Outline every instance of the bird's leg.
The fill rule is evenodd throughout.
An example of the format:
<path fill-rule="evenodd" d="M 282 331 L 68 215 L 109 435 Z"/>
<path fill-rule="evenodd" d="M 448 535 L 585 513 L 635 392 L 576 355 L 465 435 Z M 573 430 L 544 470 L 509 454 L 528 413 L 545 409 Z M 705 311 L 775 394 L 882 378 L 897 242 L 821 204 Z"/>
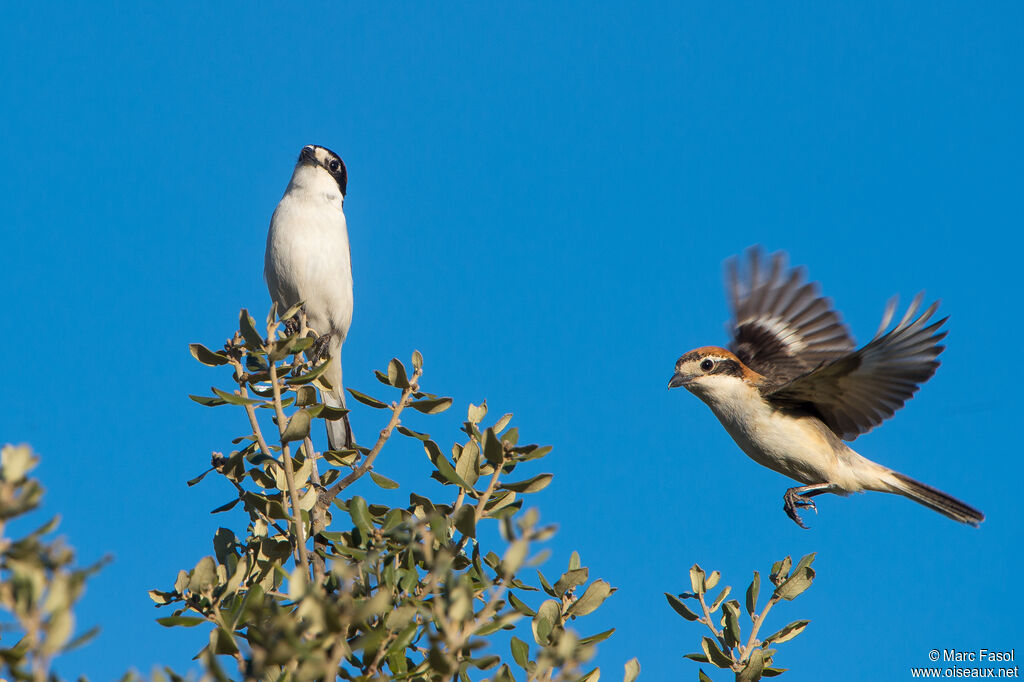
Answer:
<path fill-rule="evenodd" d="M 821 494 L 835 492 L 839 487 L 829 483 L 822 483 L 790 488 L 784 493 L 784 510 L 790 518 L 802 528 L 807 529 L 797 511 L 801 507 L 809 507 L 817 513 L 816 505 L 811 498 Z"/>
<path fill-rule="evenodd" d="M 329 345 L 332 334 L 328 333 L 317 337 L 311 349 L 311 361 L 314 366 L 327 354 L 327 349 Z"/>

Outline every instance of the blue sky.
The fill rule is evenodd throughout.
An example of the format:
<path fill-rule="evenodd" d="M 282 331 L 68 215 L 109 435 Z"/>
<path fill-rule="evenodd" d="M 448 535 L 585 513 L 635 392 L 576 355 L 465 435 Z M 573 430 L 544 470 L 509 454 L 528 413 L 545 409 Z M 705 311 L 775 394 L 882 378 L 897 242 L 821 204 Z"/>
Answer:
<path fill-rule="evenodd" d="M 60 662 L 61 673 L 103 679 L 162 663 L 184 670 L 206 634 L 162 629 L 146 594 L 207 553 L 217 526 L 242 519 L 206 513 L 232 496 L 218 480 L 184 486 L 244 426 L 238 415 L 199 407 L 185 398 L 224 378 L 192 361 L 188 342 L 222 343 L 244 306 L 263 313 L 269 302 L 261 274 L 266 227 L 302 144 L 319 143 L 341 153 L 349 169 L 348 217 L 356 284 L 356 314 L 345 350 L 345 378 L 355 389 L 376 390 L 372 370 L 419 347 L 427 361 L 426 387 L 456 398 L 452 415 L 410 424 L 451 435 L 469 400 L 514 413 L 524 439 L 556 446 L 540 469 L 557 475 L 535 500 L 544 520 L 560 524 L 552 549 L 560 566 L 576 548 L 592 571 L 620 589 L 589 622 L 587 633 L 617 627 L 597 658 L 609 680 L 635 655 L 649 680 L 696 679 L 696 666 L 683 658 L 703 633 L 668 610 L 661 592 L 685 590 L 691 563 L 719 570 L 737 587 L 781 557 L 817 551 L 818 580 L 801 599 L 777 609 L 776 624 L 809 617 L 809 630 L 780 650 L 790 680 L 905 679 L 933 648 L 1022 648 L 1017 583 L 1022 565 L 1018 361 L 1022 182 L 1022 8 L 1016 3 L 623 3 L 408 4 L 386 10 L 337 2 L 267 10 L 249 3 L 183 3 L 161 7 L 7 2 L 0 11 L 2 290 L 8 293 L 6 387 L 0 396 L 0 438 L 31 443 L 42 454 L 48 511 L 64 515 L 62 530 L 86 562 L 111 552 L 116 560 L 89 584 L 78 622 L 104 626 L 98 641 Z M 927 290 L 951 317 L 943 366 L 906 409 L 855 444 L 859 452 L 980 506 L 989 519 L 976 531 L 903 499 L 879 494 L 821 498 L 809 532 L 795 527 L 779 508 L 788 480 L 747 460 L 696 397 L 665 388 L 676 357 L 693 346 L 725 343 L 721 261 L 754 243 L 788 251 L 833 298 L 860 342 L 871 337 L 889 296 Z M 398 448 L 378 468 L 408 490 L 422 490 L 428 464 L 415 450 Z M 356 433 L 379 429 L 377 412 L 354 410 Z"/>

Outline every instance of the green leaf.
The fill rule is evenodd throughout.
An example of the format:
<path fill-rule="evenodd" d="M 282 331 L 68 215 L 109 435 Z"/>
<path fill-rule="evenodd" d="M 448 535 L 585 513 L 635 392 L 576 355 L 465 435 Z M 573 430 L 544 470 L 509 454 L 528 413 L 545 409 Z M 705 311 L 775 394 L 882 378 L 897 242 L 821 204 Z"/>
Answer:
<path fill-rule="evenodd" d="M 385 403 L 348 387 L 346 390 L 359 402 L 371 407 L 378 409 L 387 409 L 389 406 Z"/>
<path fill-rule="evenodd" d="M 238 405 L 260 405 L 264 401 L 248 398 L 243 398 L 242 396 L 220 390 L 215 387 L 211 387 L 213 392 L 220 398 L 229 404 Z"/>
<path fill-rule="evenodd" d="M 409 437 L 417 439 L 421 441 L 425 441 L 430 438 L 429 434 L 417 432 L 402 425 L 398 425 L 397 429 L 400 433 Z"/>
<path fill-rule="evenodd" d="M 736 682 L 756 682 L 761 679 L 764 663 L 762 649 L 755 649 L 751 653 L 746 665 L 740 672 L 736 674 Z"/>
<path fill-rule="evenodd" d="M 574 550 L 571 554 L 568 565 L 568 570 L 573 570 L 577 569 L 581 567 L 581 561 L 580 556 L 578 552 Z"/>
<path fill-rule="evenodd" d="M 507 578 L 514 575 L 518 571 L 526 557 L 528 549 L 528 544 L 525 539 L 520 538 L 511 543 L 507 549 L 502 559 L 501 568 L 501 574 Z"/>
<path fill-rule="evenodd" d="M 510 591 L 508 594 L 508 598 L 509 602 L 515 610 L 524 615 L 531 618 L 535 615 L 535 611 L 529 607 L 526 603 L 519 599 L 515 594 Z"/>
<path fill-rule="evenodd" d="M 437 469 L 439 473 L 445 481 L 457 485 L 466 490 L 473 490 L 458 474 L 452 464 L 432 440 L 424 443 L 424 448 L 429 458 Z"/>
<path fill-rule="evenodd" d="M 788 641 L 794 638 L 798 635 L 806 628 L 810 621 L 808 620 L 798 620 L 787 625 L 763 640 L 763 645 L 780 643 Z"/>
<path fill-rule="evenodd" d="M 760 582 L 759 573 L 754 570 L 753 579 L 746 591 L 746 607 L 747 611 L 751 616 L 755 613 L 759 594 Z"/>
<path fill-rule="evenodd" d="M 585 583 L 588 580 L 589 568 L 579 568 L 574 570 L 570 570 L 565 573 L 558 579 L 553 587 L 555 592 L 558 597 L 564 595 L 567 591 Z"/>
<path fill-rule="evenodd" d="M 227 356 L 222 352 L 213 352 L 201 344 L 195 343 L 189 345 L 189 350 L 193 357 L 203 364 L 209 366 L 217 366 L 227 364 L 229 361 Z"/>
<path fill-rule="evenodd" d="M 506 413 L 496 422 L 492 428 L 495 433 L 500 433 L 508 424 L 511 420 L 513 416 L 511 413 Z"/>
<path fill-rule="evenodd" d="M 86 644 L 93 639 L 100 633 L 100 626 L 95 626 L 73 639 L 61 648 L 60 653 L 63 654 L 70 652 Z"/>
<path fill-rule="evenodd" d="M 790 601 L 809 588 L 815 576 L 815 571 L 808 566 L 805 566 L 798 571 L 794 571 L 788 579 L 776 588 L 774 593 L 776 597 Z"/>
<path fill-rule="evenodd" d="M 699 669 L 698 672 L 699 672 L 699 676 L 698 681 L 701 682 L 714 682 L 702 671 L 704 670 Z"/>
<path fill-rule="evenodd" d="M 349 501 L 348 506 L 350 515 L 354 524 L 362 533 L 364 537 L 370 533 L 373 526 L 372 522 L 365 499 L 359 496 L 355 496 Z"/>
<path fill-rule="evenodd" d="M 285 443 L 304 440 L 309 434 L 310 430 L 311 418 L 309 412 L 304 409 L 300 409 L 289 418 L 285 429 L 281 437 L 281 441 Z"/>
<path fill-rule="evenodd" d="M 513 658 L 517 664 L 525 669 L 529 661 L 529 645 L 523 641 L 514 636 L 511 637 L 510 646 Z"/>
<path fill-rule="evenodd" d="M 451 398 L 443 397 L 445 398 L 425 399 L 411 402 L 409 406 L 422 413 L 429 414 L 435 414 L 443 412 L 450 408 L 453 402 Z"/>
<path fill-rule="evenodd" d="M 189 577 L 188 589 L 193 592 L 201 593 L 207 589 L 211 588 L 217 584 L 216 564 L 213 558 L 209 556 L 204 556 L 197 564 L 191 573 Z"/>
<path fill-rule="evenodd" d="M 200 396 L 189 394 L 188 397 L 195 402 L 201 405 L 210 407 L 215 406 L 220 406 L 226 404 L 226 401 L 219 398 Z"/>
<path fill-rule="evenodd" d="M 409 381 L 404 366 L 397 358 L 393 358 L 389 363 L 387 373 L 390 384 L 395 387 L 401 389 L 409 388 Z"/>
<path fill-rule="evenodd" d="M 195 485 L 201 481 L 207 475 L 212 471 L 214 471 L 214 467 L 211 467 L 198 476 L 191 479 L 186 482 L 187 486 L 191 487 Z"/>
<path fill-rule="evenodd" d="M 486 399 L 478 406 L 471 403 L 470 402 L 467 413 L 467 420 L 473 424 L 478 424 L 483 420 L 487 413 L 487 408 Z"/>
<path fill-rule="evenodd" d="M 710 613 L 714 613 L 722 603 L 731 591 L 731 586 L 725 586 L 721 591 L 709 608 Z"/>
<path fill-rule="evenodd" d="M 537 573 L 543 590 L 551 597 L 555 597 L 557 596 L 554 590 L 539 569 L 538 569 Z"/>
<path fill-rule="evenodd" d="M 156 622 L 161 625 L 167 627 L 179 626 L 188 627 L 192 627 L 207 622 L 205 618 L 198 617 L 176 616 L 157 618 Z"/>
<path fill-rule="evenodd" d="M 317 404 L 316 397 L 316 390 L 311 386 L 301 386 L 292 390 L 295 392 L 295 405 L 301 407 L 306 407 Z M 319 416 L 318 414 L 311 416 Z"/>
<path fill-rule="evenodd" d="M 559 622 L 561 616 L 560 603 L 554 600 L 548 600 L 542 603 L 532 621 L 532 628 L 536 643 L 542 646 L 547 646 L 550 642 L 550 636 L 557 622 Z"/>
<path fill-rule="evenodd" d="M 239 326 L 239 330 L 246 343 L 254 348 L 259 349 L 263 347 L 263 339 L 255 327 L 254 321 L 249 314 L 247 310 L 243 308 L 240 313 Z"/>
<path fill-rule="evenodd" d="M 790 556 L 786 556 L 783 560 L 775 562 L 772 567 L 770 574 L 770 579 L 777 587 L 786 579 L 789 574 L 790 569 L 792 565 L 792 561 Z"/>
<path fill-rule="evenodd" d="M 690 570 L 691 587 L 694 594 L 701 595 L 705 594 L 705 574 L 702 568 L 699 565 L 695 564 Z"/>
<path fill-rule="evenodd" d="M 803 568 L 809 567 L 813 562 L 817 554 L 813 552 L 807 555 L 806 555 L 800 559 L 795 568 L 794 572 L 801 570 Z"/>
<path fill-rule="evenodd" d="M 455 469 L 457 473 L 469 486 L 473 486 L 479 478 L 480 473 L 479 468 L 479 449 L 475 441 L 470 440 L 461 450 L 458 456 Z"/>
<path fill-rule="evenodd" d="M 615 628 L 613 628 L 579 640 L 579 644 L 584 646 L 598 643 L 605 640 L 615 632 Z"/>
<path fill-rule="evenodd" d="M 475 508 L 469 505 L 464 504 L 455 512 L 454 522 L 455 528 L 461 533 L 472 538 L 476 538 L 476 527 Z"/>
<path fill-rule="evenodd" d="M 710 663 L 720 668 L 727 669 L 731 667 L 733 660 L 724 654 L 716 642 L 709 637 L 705 636 L 702 639 L 702 648 Z"/>
<path fill-rule="evenodd" d="M 540 474 L 529 479 L 522 481 L 510 483 L 503 483 L 498 487 L 501 489 L 510 490 L 521 493 L 531 493 L 540 491 L 547 487 L 553 478 L 553 474 Z"/>
<path fill-rule="evenodd" d="M 233 549 L 237 542 L 236 537 L 232 531 L 221 526 L 215 533 L 213 540 L 213 544 L 217 561 L 221 564 L 227 565 L 228 557 L 234 555 Z"/>
<path fill-rule="evenodd" d="M 670 605 L 680 616 L 689 621 L 695 621 L 700 617 L 692 611 L 685 605 L 681 599 L 669 593 L 664 593 L 667 600 Z"/>
<path fill-rule="evenodd" d="M 699 663 L 710 663 L 709 659 L 705 654 L 701 653 L 690 653 L 684 655 L 684 659 L 685 658 L 695 661 Z"/>
<path fill-rule="evenodd" d="M 372 471 L 368 471 L 369 475 L 373 482 L 383 489 L 395 489 L 399 488 L 399 484 L 396 482 Z"/>
<path fill-rule="evenodd" d="M 723 632 L 725 639 L 725 644 L 730 647 L 735 647 L 739 644 L 741 636 L 741 632 L 739 620 L 740 608 L 739 602 L 735 600 L 731 600 L 723 604 Z"/>
<path fill-rule="evenodd" d="M 762 677 L 774 677 L 782 674 L 789 669 L 785 669 L 770 667 L 765 667 L 762 672 Z"/>
<path fill-rule="evenodd" d="M 319 418 L 332 421 L 342 419 L 345 415 L 349 414 L 349 410 L 344 408 L 329 406 L 323 403 L 319 403 L 312 406 L 307 409 L 311 417 L 315 418 Z"/>
<path fill-rule="evenodd" d="M 504 459 L 504 454 L 503 447 L 500 441 L 497 437 L 493 428 L 489 428 L 484 431 L 482 440 L 484 456 L 489 463 L 496 466 L 501 464 Z"/>
<path fill-rule="evenodd" d="M 157 605 L 163 605 L 173 602 L 176 596 L 174 592 L 163 592 L 155 589 L 147 591 L 149 596 Z"/>
<path fill-rule="evenodd" d="M 228 511 L 238 504 L 241 500 L 241 498 L 236 498 L 216 508 L 209 513 L 213 514 L 220 513 Z"/>
<path fill-rule="evenodd" d="M 615 591 L 607 581 L 600 579 L 589 585 L 582 596 L 570 605 L 566 614 L 572 617 L 584 616 L 594 611 Z"/>
<path fill-rule="evenodd" d="M 709 591 L 713 589 L 718 583 L 720 579 L 721 575 L 719 571 L 715 570 L 706 578 L 705 583 L 705 589 Z"/>
<path fill-rule="evenodd" d="M 285 383 L 290 386 L 298 386 L 311 383 L 322 375 L 328 368 L 330 361 L 326 361 L 321 363 L 307 372 L 296 376 L 292 376 L 285 378 Z"/>
<path fill-rule="evenodd" d="M 412 364 L 415 370 L 421 370 L 423 365 L 423 357 L 419 350 L 414 350 L 412 356 Z"/>
<path fill-rule="evenodd" d="M 638 659 L 634 657 L 624 664 L 624 675 L 623 682 L 634 682 L 639 675 L 641 668 Z"/>

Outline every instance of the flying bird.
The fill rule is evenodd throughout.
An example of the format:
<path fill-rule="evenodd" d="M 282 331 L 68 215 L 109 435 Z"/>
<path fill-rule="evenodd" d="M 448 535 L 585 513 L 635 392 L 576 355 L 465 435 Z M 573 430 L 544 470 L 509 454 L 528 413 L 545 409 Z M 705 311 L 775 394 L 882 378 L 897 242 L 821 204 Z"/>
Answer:
<path fill-rule="evenodd" d="M 786 490 L 783 510 L 800 526 L 806 528 L 797 510 L 804 507 L 818 511 L 812 498 L 823 493 L 846 494 L 868 490 L 902 495 L 961 523 L 977 526 L 985 519 L 982 512 L 941 491 L 863 457 L 846 444 L 892 416 L 935 373 L 946 332 L 941 329 L 947 318 L 932 322 L 938 301 L 920 312 L 923 295 L 919 293 L 895 327 L 889 328 L 896 309 L 896 299 L 890 300 L 875 338 L 859 350 L 829 300 L 819 295 L 817 283 L 805 283 L 803 268 L 787 268 L 786 255 L 780 251 L 766 259 L 759 248 L 748 249 L 748 266 L 741 274 L 737 257 L 726 262 L 727 286 L 733 314 L 729 349 L 709 345 L 685 353 L 678 360 L 668 388 L 684 387 L 707 404 L 739 447 L 756 462 L 803 484 Z"/>
<path fill-rule="evenodd" d="M 347 169 L 341 158 L 326 147 L 307 145 L 302 149 L 287 188 L 272 217 L 267 238 L 264 273 L 270 295 L 280 310 L 285 310 L 302 301 L 309 325 L 318 335 L 314 356 L 326 355 L 331 359 L 323 376 L 332 387 L 321 391 L 325 405 L 345 408 L 342 380 L 341 350 L 351 323 L 353 311 L 353 286 L 349 240 L 343 206 L 347 189 Z M 328 443 L 331 450 L 349 449 L 355 444 L 347 415 L 340 420 L 327 420 Z"/>

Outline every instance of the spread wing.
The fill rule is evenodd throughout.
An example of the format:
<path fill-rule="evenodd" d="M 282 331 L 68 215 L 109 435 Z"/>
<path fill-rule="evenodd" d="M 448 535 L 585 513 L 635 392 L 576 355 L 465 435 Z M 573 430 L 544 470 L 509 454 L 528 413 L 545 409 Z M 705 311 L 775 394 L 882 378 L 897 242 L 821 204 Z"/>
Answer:
<path fill-rule="evenodd" d="M 828 362 L 847 355 L 856 348 L 853 340 L 828 299 L 819 295 L 817 283 L 805 283 L 803 268 L 787 269 L 785 253 L 777 252 L 765 259 L 759 247 L 748 249 L 749 268 L 741 274 L 736 257 L 726 262 L 726 283 L 734 318 L 727 326 L 733 338 L 729 348 L 747 366 L 768 378 L 771 385 L 784 384 Z"/>
<path fill-rule="evenodd" d="M 896 299 L 890 301 L 878 331 L 870 343 L 855 352 L 830 362 L 767 393 L 766 397 L 780 404 L 802 405 L 813 410 L 837 434 L 845 440 L 852 440 L 889 418 L 918 390 L 919 386 L 933 375 L 940 363 L 936 359 L 945 347 L 938 344 L 947 334 L 939 329 L 948 318 L 928 324 L 938 307 L 937 301 L 915 319 L 923 297 L 920 293 L 914 300 L 900 322 L 891 330 L 886 332 L 896 307 Z"/>

